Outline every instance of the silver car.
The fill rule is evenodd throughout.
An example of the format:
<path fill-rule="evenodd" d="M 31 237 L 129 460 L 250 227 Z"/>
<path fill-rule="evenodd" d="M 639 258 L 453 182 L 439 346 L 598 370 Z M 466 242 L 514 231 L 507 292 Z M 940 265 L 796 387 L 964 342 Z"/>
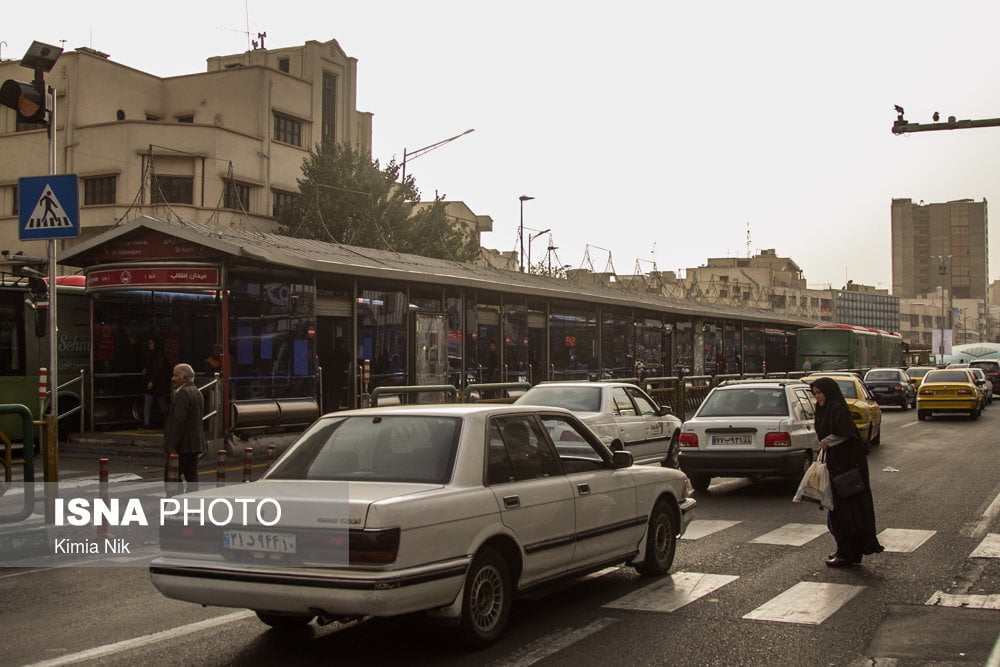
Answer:
<path fill-rule="evenodd" d="M 706 491 L 712 477 L 783 476 L 798 482 L 814 458 L 819 446 L 814 427 L 814 398 L 808 385 L 797 380 L 770 379 L 727 381 L 712 389 L 691 419 L 685 421 L 680 437 L 680 469 L 687 474 L 695 490 Z"/>
<path fill-rule="evenodd" d="M 536 385 L 516 400 L 514 404 L 562 407 L 573 412 L 603 439 L 610 447 L 616 439 L 622 442 L 626 450 L 630 452 L 637 464 L 661 464 L 666 467 L 678 468 L 679 437 L 682 421 L 672 414 L 670 406 L 661 406 L 640 388 L 630 383 L 608 382 L 553 382 Z"/>

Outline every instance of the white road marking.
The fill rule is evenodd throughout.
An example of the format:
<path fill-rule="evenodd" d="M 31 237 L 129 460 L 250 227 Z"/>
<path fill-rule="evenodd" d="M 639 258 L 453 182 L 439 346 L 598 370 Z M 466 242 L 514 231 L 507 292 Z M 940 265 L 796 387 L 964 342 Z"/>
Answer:
<path fill-rule="evenodd" d="M 106 657 L 111 655 L 180 637 L 184 637 L 190 634 L 254 616 L 254 612 L 247 610 L 208 619 L 194 623 L 151 634 L 98 647 L 32 664 L 27 667 L 52 667 L 77 663 Z"/>
<path fill-rule="evenodd" d="M 877 536 L 879 542 L 887 552 L 896 552 L 907 553 L 912 552 L 921 546 L 934 535 L 936 531 L 926 530 L 904 529 L 885 529 Z"/>
<path fill-rule="evenodd" d="M 913 426 L 914 426 L 920 423 L 919 421 L 913 421 L 911 422 L 903 425 L 898 428 L 907 428 Z"/>
<path fill-rule="evenodd" d="M 571 631 L 559 631 L 533 641 L 522 649 L 511 654 L 510 659 L 498 664 L 504 667 L 528 667 L 589 636 L 616 622 L 618 619 L 606 618 L 600 618 L 581 628 Z"/>
<path fill-rule="evenodd" d="M 757 620 L 816 625 L 821 623 L 864 589 L 864 586 L 810 582 L 799 582 L 784 592 L 747 614 L 742 618 Z"/>
<path fill-rule="evenodd" d="M 711 520 L 702 520 L 694 519 L 689 525 L 682 536 L 683 540 L 696 540 L 714 533 L 736 525 L 741 521 Z"/>
<path fill-rule="evenodd" d="M 681 572 L 666 577 L 604 605 L 605 608 L 615 608 L 635 611 L 672 612 L 690 603 L 739 578 L 738 576 Z"/>
<path fill-rule="evenodd" d="M 993 558 L 1000 558 L 1000 534 L 995 533 L 991 533 L 986 535 L 977 547 L 970 555 L 970 557 Z"/>
<path fill-rule="evenodd" d="M 996 516 L 1000 513 L 1000 493 L 993 500 L 981 517 L 978 523 L 974 524 L 971 528 L 963 527 L 959 534 L 968 537 L 983 537 Z"/>
<path fill-rule="evenodd" d="M 789 523 L 775 530 L 753 539 L 752 543 L 801 546 L 826 533 L 828 529 L 825 525 L 813 524 Z"/>
<path fill-rule="evenodd" d="M 950 594 L 938 591 L 924 604 L 932 606 L 989 609 L 995 610 L 1000 609 L 1000 594 L 981 595 L 977 594 Z"/>

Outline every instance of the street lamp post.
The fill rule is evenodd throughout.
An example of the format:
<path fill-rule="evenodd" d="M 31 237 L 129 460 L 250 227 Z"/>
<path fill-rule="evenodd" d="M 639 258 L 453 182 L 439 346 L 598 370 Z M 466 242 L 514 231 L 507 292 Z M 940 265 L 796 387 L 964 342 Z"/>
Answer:
<path fill-rule="evenodd" d="M 529 236 L 528 250 L 527 261 L 528 273 L 532 273 L 531 254 L 531 244 L 534 240 L 542 235 L 551 231 L 551 229 L 546 229 Z"/>
<path fill-rule="evenodd" d="M 405 184 L 406 168 L 407 161 L 414 159 L 470 133 L 475 132 L 474 127 L 457 135 L 434 143 L 414 151 L 407 151 L 404 147 L 403 158 L 401 168 L 401 177 L 400 182 Z"/>
<path fill-rule="evenodd" d="M 942 364 L 944 359 L 945 341 L 945 334 L 944 336 L 946 318 L 945 309 L 945 277 L 947 274 L 947 262 L 951 259 L 952 255 L 946 256 L 941 255 L 937 256 L 931 256 L 931 259 L 936 259 L 939 263 L 939 270 L 941 294 L 941 303 L 942 309 L 939 346 L 938 353 L 939 351 L 938 363 Z"/>
<path fill-rule="evenodd" d="M 520 206 L 520 217 L 519 240 L 520 247 L 519 256 L 519 271 L 524 273 L 524 244 L 523 237 L 524 227 L 523 223 L 524 221 L 523 214 L 525 201 L 533 200 L 534 197 L 526 195 L 519 196 Z"/>

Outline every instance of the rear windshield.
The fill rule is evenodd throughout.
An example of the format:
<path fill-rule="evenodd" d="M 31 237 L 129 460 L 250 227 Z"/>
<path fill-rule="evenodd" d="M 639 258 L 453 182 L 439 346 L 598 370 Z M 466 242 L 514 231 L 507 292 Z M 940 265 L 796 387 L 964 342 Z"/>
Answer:
<path fill-rule="evenodd" d="M 550 386 L 537 386 L 531 389 L 516 401 L 517 404 L 535 405 L 551 407 L 559 407 L 578 412 L 596 412 L 600 411 L 601 393 L 601 387 L 562 387 L 554 385 Z"/>
<path fill-rule="evenodd" d="M 967 383 L 970 381 L 968 372 L 957 370 L 952 371 L 946 370 L 928 372 L 924 377 L 924 382 L 950 382 Z"/>
<path fill-rule="evenodd" d="M 920 378 L 925 376 L 932 369 L 926 368 L 911 368 L 906 370 L 907 375 L 912 378 Z"/>
<path fill-rule="evenodd" d="M 451 478 L 462 420 L 451 417 L 398 415 L 384 416 L 360 416 L 322 419 L 312 426 L 302 437 L 298 444 L 279 460 L 267 477 L 271 479 L 371 481 L 445 483 Z"/>
<path fill-rule="evenodd" d="M 975 361 L 969 363 L 970 367 L 979 368 L 986 372 L 993 373 L 1000 372 L 1000 362 L 992 361 Z"/>
<path fill-rule="evenodd" d="M 783 388 L 733 388 L 729 389 L 716 390 L 709 395 L 699 410 L 697 416 L 702 417 L 729 416 L 788 416 L 788 405 Z"/>
<path fill-rule="evenodd" d="M 871 371 L 865 376 L 865 381 L 899 381 L 899 373 L 895 371 Z"/>

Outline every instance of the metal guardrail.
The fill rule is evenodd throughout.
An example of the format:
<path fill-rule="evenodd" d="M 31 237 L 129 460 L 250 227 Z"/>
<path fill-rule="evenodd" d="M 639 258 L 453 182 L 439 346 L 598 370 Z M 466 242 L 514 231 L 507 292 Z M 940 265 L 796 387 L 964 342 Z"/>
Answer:
<path fill-rule="evenodd" d="M 423 385 L 421 386 L 381 386 L 374 389 L 371 393 L 370 398 L 372 407 L 377 407 L 379 403 L 380 398 L 391 396 L 403 397 L 426 393 L 437 393 L 443 395 L 440 397 L 448 399 L 443 401 L 433 401 L 433 403 L 453 403 L 457 401 L 458 391 L 453 385 Z M 399 399 L 400 403 L 404 401 Z"/>
<path fill-rule="evenodd" d="M 531 388 L 531 384 L 526 382 L 509 382 L 507 383 L 485 383 L 468 385 L 464 391 L 464 401 L 468 403 L 493 403 L 508 404 L 512 403 L 522 394 Z"/>
<path fill-rule="evenodd" d="M 11 514 L 0 515 L 0 523 L 15 523 L 23 520 L 32 514 L 35 502 L 34 463 L 33 419 L 30 409 L 20 404 L 1 404 L 0 409 L 0 415 L 7 414 L 19 415 L 22 421 L 23 457 L 23 478 L 24 482 L 23 505 L 21 511 Z M 5 438 L 5 464 L 10 462 L 10 442 Z"/>

